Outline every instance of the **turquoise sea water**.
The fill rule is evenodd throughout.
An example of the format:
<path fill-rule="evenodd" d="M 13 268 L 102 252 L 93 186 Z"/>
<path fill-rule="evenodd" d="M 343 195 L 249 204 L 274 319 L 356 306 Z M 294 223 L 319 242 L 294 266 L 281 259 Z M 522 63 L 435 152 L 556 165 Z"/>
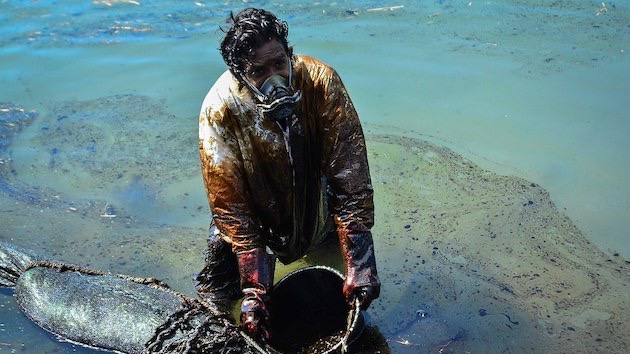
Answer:
<path fill-rule="evenodd" d="M 108 235 L 108 218 L 124 210 L 129 216 L 129 229 L 141 229 L 147 223 L 198 230 L 206 227 L 209 219 L 197 161 L 197 114 L 205 93 L 225 68 L 217 48 L 228 13 L 248 6 L 268 8 L 290 23 L 290 41 L 296 52 L 312 55 L 334 66 L 343 78 L 367 130 L 409 136 L 445 146 L 492 172 L 524 178 L 545 188 L 560 211 L 568 216 L 594 245 L 609 256 L 629 258 L 630 202 L 630 101 L 630 4 L 623 1 L 402 1 L 91 1 L 0 1 L 0 104 L 21 107 L 39 118 L 8 142 L 0 161 L 12 163 L 1 203 L 0 239 L 58 255 L 64 259 L 121 272 L 136 272 L 171 280 L 185 291 L 192 292 L 191 278 L 202 262 L 203 232 L 186 239 L 168 239 L 168 230 L 150 242 L 180 246 L 179 253 L 195 264 L 182 265 L 164 255 L 106 250 L 100 262 L 81 255 L 81 247 L 96 247 L 86 235 Z M 60 352 L 91 352 L 68 344 L 59 344 L 32 325 L 15 310 L 8 295 L 2 297 L 0 352 Z M 45 196 L 49 202 L 36 204 L 42 210 L 23 225 L 15 225 L 13 213 L 32 193 Z M 400 345 L 407 321 L 386 333 L 394 353 L 414 352 L 412 346 Z M 113 241 L 101 237 L 102 244 L 141 245 L 130 231 Z M 64 215 L 80 207 L 90 210 L 81 220 L 61 221 Z M 50 234 L 51 220 L 63 225 L 64 234 Z M 185 268 L 188 274 L 175 277 L 168 268 Z M 458 333 L 439 326 L 446 339 Z M 93 213 L 100 224 L 88 222 Z"/>

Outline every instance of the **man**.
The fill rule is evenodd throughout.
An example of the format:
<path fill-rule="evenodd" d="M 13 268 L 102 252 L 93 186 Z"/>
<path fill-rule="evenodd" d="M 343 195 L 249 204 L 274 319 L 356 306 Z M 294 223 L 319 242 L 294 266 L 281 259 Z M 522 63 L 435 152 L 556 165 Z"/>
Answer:
<path fill-rule="evenodd" d="M 228 69 L 215 83 L 204 100 L 200 115 L 200 155 L 204 181 L 213 218 L 211 226 L 206 265 L 197 278 L 199 295 L 217 301 L 242 297 L 240 321 L 244 330 L 256 337 L 270 338 L 265 324 L 269 320 L 268 293 L 272 285 L 275 257 L 285 264 L 293 262 L 314 250 L 331 234 L 339 240 L 346 270 L 343 294 L 352 305 L 357 299 L 364 310 L 380 293 L 380 284 L 376 269 L 371 229 L 373 222 L 373 191 L 370 180 L 364 137 L 356 111 L 340 78 L 331 67 L 311 57 L 294 54 L 287 41 L 288 25 L 269 12 L 259 9 L 246 9 L 231 18 L 231 24 L 221 44 L 221 52 Z"/>

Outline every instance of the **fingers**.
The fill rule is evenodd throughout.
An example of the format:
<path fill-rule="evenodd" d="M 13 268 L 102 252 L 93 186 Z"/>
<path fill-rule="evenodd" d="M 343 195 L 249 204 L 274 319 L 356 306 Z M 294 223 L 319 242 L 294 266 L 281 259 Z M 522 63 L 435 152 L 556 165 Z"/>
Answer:
<path fill-rule="evenodd" d="M 262 339 L 266 341 L 270 340 L 270 334 L 261 318 L 254 313 L 252 313 L 244 316 L 241 323 L 241 328 L 252 337 L 256 339 Z"/>
<path fill-rule="evenodd" d="M 270 333 L 266 327 L 269 315 L 264 302 L 253 299 L 244 299 L 241 306 L 241 328 L 247 333 L 254 338 L 257 339 L 270 340 Z"/>
<path fill-rule="evenodd" d="M 367 310 L 374 298 L 374 289 L 369 286 L 362 286 L 364 287 L 355 288 L 347 298 L 348 303 L 353 307 L 355 306 L 355 300 L 359 300 L 359 305 L 362 310 Z"/>
<path fill-rule="evenodd" d="M 357 296 L 358 299 L 362 310 L 367 310 L 373 299 L 373 289 L 370 287 L 362 287 Z"/>

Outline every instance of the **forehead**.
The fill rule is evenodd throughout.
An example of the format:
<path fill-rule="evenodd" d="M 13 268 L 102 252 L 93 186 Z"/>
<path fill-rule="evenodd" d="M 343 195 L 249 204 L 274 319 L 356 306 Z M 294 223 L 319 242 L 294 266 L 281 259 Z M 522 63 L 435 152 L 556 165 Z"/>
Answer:
<path fill-rule="evenodd" d="M 265 65 L 267 62 L 279 59 L 285 58 L 287 54 L 284 48 L 281 43 L 274 39 L 266 42 L 254 50 L 252 54 L 249 59 L 252 65 Z"/>

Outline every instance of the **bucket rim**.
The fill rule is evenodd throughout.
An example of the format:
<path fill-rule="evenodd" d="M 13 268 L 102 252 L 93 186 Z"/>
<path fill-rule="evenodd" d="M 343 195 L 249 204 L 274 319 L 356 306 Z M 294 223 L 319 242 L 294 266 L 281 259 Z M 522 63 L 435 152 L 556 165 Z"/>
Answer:
<path fill-rule="evenodd" d="M 294 270 L 282 277 L 279 281 L 275 283 L 273 287 L 274 289 L 280 285 L 285 282 L 291 277 L 303 272 L 315 270 L 325 270 L 335 274 L 343 281 L 344 277 L 342 273 L 336 269 L 328 266 L 317 265 L 313 265 Z"/>

